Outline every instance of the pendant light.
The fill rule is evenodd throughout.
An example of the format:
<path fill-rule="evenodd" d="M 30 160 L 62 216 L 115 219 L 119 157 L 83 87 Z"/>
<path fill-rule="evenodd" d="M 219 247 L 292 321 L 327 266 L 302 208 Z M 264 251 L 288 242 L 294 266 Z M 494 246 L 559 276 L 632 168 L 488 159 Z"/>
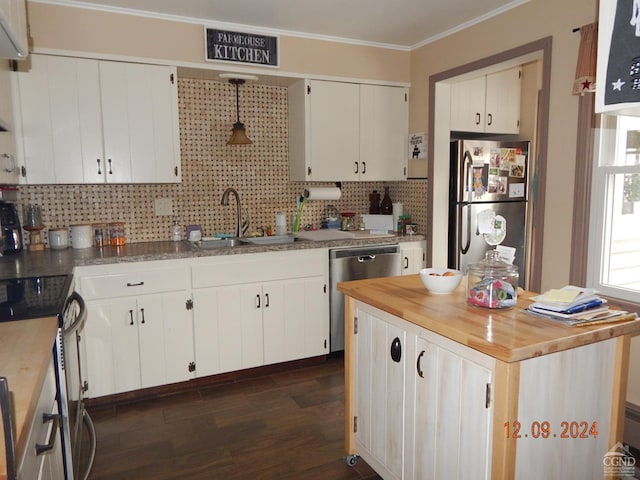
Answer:
<path fill-rule="evenodd" d="M 244 124 L 240 121 L 239 112 L 239 86 L 245 83 L 245 79 L 241 78 L 233 78 L 229 79 L 230 83 L 235 85 L 236 91 L 236 103 L 237 121 L 233 125 L 231 138 L 227 142 L 228 145 L 234 145 L 253 144 L 252 140 L 247 137 Z"/>

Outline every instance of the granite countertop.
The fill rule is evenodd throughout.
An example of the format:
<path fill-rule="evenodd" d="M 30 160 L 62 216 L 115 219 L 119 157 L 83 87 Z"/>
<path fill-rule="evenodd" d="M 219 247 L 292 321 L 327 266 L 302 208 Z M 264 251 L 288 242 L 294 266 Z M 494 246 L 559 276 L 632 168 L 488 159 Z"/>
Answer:
<path fill-rule="evenodd" d="M 25 452 L 27 439 L 33 418 L 52 354 L 58 323 L 55 317 L 44 318 L 0 323 L 0 376 L 6 377 L 13 399 L 15 422 L 15 437 L 16 459 L 20 459 Z M 0 435 L 0 479 L 6 478 L 6 462 L 4 436 Z"/>
<path fill-rule="evenodd" d="M 398 236 L 400 235 L 382 237 L 372 236 L 340 240 L 317 241 L 301 240 L 286 244 L 268 245 L 242 245 L 226 248 L 202 249 L 186 241 L 175 242 L 163 241 L 132 243 L 119 247 L 113 247 L 77 249 L 69 248 L 61 250 L 46 249 L 38 252 L 29 252 L 25 250 L 17 254 L 0 257 L 0 280 L 24 277 L 70 274 L 76 266 L 85 266 L 148 261 L 254 253 L 322 248 L 335 248 L 370 245 L 393 244 L 404 242 L 425 240 L 425 235 Z"/>
<path fill-rule="evenodd" d="M 370 279 L 338 283 L 338 290 L 351 297 L 426 329 L 505 362 L 515 362 L 596 342 L 623 335 L 633 335 L 640 332 L 640 319 L 625 322 L 576 327 L 567 326 L 555 321 L 531 316 L 521 311 L 531 303 L 529 299 L 537 294 L 526 291 L 519 295 L 517 307 L 506 309 L 487 309 L 468 305 L 466 301 L 464 283 L 449 295 L 435 295 L 425 289 L 418 274 L 380 279 Z"/>

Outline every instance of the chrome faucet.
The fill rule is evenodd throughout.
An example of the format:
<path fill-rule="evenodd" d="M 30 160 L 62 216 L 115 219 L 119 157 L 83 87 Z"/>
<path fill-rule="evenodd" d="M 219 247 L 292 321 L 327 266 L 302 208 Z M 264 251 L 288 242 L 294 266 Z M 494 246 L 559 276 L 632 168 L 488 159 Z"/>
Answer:
<path fill-rule="evenodd" d="M 230 194 L 234 194 L 236 201 L 236 228 L 235 237 L 241 237 L 244 232 L 248 229 L 249 224 L 248 215 L 247 211 L 247 219 L 244 223 L 242 220 L 242 211 L 240 199 L 238 192 L 233 188 L 227 188 L 223 193 L 221 201 L 221 205 L 225 206 L 229 206 L 229 198 Z"/>

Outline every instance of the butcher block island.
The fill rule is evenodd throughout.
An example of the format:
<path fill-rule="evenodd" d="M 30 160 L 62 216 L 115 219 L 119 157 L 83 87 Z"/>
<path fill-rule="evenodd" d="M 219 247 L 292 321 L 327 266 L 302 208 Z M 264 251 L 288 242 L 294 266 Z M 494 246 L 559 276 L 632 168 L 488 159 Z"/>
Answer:
<path fill-rule="evenodd" d="M 640 332 L 640 320 L 588 326 L 572 327 L 523 313 L 534 293 L 521 292 L 516 307 L 500 310 L 467 305 L 463 284 L 450 295 L 433 295 L 424 288 L 418 275 L 342 282 L 337 289 L 346 295 L 345 312 L 346 345 L 345 350 L 345 446 L 350 464 L 360 456 L 385 479 L 525 479 L 560 478 L 603 479 L 625 466 L 609 460 L 626 458 L 627 453 L 622 443 L 630 337 Z"/>

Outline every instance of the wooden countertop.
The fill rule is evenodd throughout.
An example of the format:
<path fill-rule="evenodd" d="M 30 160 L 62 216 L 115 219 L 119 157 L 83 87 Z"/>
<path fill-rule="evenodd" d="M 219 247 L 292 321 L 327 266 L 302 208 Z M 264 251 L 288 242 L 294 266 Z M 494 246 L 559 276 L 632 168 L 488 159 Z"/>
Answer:
<path fill-rule="evenodd" d="M 7 377 L 9 388 L 13 397 L 15 419 L 16 459 L 22 457 L 38 399 L 52 354 L 58 323 L 55 317 L 40 319 L 34 319 L 0 323 L 0 376 Z M 6 461 L 4 437 L 0 431 L 0 479 L 6 479 Z"/>
<path fill-rule="evenodd" d="M 566 326 L 554 321 L 532 316 L 520 311 L 531 303 L 530 299 L 535 293 L 526 291 L 519 295 L 517 307 L 507 309 L 488 309 L 467 305 L 463 281 L 453 293 L 448 295 L 435 295 L 425 289 L 418 274 L 405 276 L 343 282 L 338 284 L 338 290 L 349 296 L 500 360 L 507 362 L 515 362 L 600 341 L 617 336 L 640 333 L 640 319 L 626 322 L 579 327 Z"/>

